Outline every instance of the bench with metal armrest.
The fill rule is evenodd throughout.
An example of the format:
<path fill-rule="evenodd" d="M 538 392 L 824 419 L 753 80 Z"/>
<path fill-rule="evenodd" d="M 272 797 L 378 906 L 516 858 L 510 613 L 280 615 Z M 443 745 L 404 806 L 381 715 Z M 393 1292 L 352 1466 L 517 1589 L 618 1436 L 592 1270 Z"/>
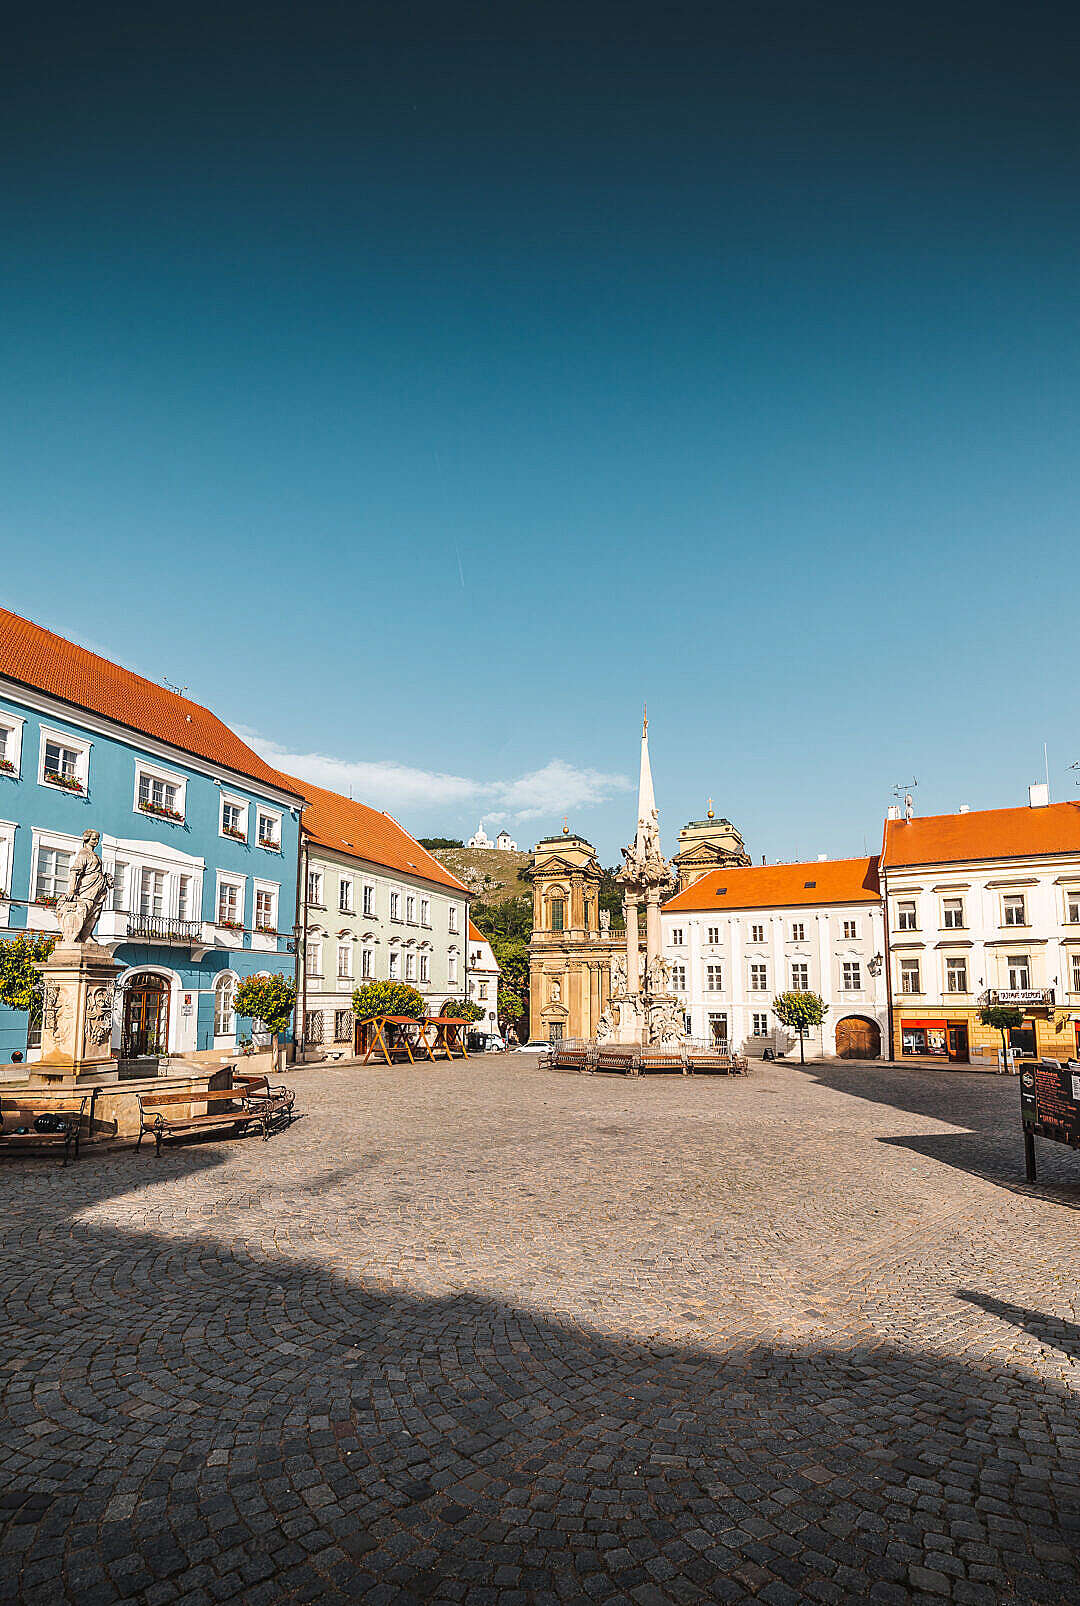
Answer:
<path fill-rule="evenodd" d="M 260 1129 L 265 1141 L 282 1120 L 291 1117 L 292 1093 L 286 1089 L 270 1091 L 265 1078 L 251 1078 L 267 1087 L 266 1095 L 250 1091 L 244 1086 L 217 1090 L 137 1094 L 140 1111 L 140 1130 L 136 1148 L 140 1146 L 144 1134 L 149 1133 L 155 1138 L 157 1157 L 164 1139 L 209 1130 L 233 1130 L 238 1132 L 253 1128 Z M 206 1106 L 198 1113 L 193 1113 L 194 1106 Z"/>
<path fill-rule="evenodd" d="M 28 1152 L 62 1148 L 65 1167 L 71 1154 L 78 1160 L 82 1123 L 90 1100 L 92 1121 L 93 1099 L 90 1094 L 67 1099 L 62 1102 L 49 1098 L 36 1098 L 31 1092 L 0 1096 L 0 1152 Z M 56 1117 L 52 1130 L 38 1131 L 34 1122 L 44 1116 Z"/>

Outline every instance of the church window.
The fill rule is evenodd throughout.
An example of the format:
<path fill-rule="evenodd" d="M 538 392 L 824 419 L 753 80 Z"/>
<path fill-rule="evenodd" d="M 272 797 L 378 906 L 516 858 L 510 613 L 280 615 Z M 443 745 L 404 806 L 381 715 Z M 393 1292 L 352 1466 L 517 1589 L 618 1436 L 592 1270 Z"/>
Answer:
<path fill-rule="evenodd" d="M 565 911 L 565 904 L 563 898 L 553 898 L 550 903 L 550 926 L 552 931 L 559 932 L 564 931 Z"/>

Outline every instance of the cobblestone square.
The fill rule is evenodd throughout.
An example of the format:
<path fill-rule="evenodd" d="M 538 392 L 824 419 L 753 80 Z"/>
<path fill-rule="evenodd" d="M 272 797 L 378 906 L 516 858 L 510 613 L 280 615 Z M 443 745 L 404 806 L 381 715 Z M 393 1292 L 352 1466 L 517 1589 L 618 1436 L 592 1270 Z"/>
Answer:
<path fill-rule="evenodd" d="M 1040 1145 L 1040 1186 L 1025 1186 L 1016 1082 L 990 1076 L 861 1065 L 757 1067 L 748 1079 L 587 1078 L 540 1072 L 526 1055 L 437 1067 L 305 1069 L 292 1078 L 303 1117 L 277 1138 L 176 1144 L 162 1154 L 86 1151 L 78 1165 L 25 1159 L 0 1166 L 3 1218 L 0 1598 L 30 1603 L 355 1601 L 496 1603 L 897 1602 L 1080 1602 L 1080 1155 Z"/>

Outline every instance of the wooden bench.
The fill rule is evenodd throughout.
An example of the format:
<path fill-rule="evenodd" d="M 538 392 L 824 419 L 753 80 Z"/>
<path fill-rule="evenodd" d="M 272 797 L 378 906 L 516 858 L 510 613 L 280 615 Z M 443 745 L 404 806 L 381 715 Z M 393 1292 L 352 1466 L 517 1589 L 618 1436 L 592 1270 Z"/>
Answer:
<path fill-rule="evenodd" d="M 63 1148 L 63 1165 L 67 1165 L 71 1151 L 78 1160 L 82 1122 L 85 1117 L 88 1098 L 91 1106 L 90 1121 L 93 1113 L 93 1098 L 90 1094 L 59 1101 L 54 1099 L 36 1097 L 28 1091 L 0 1097 L 0 1118 L 2 1122 L 0 1133 L 0 1152 L 29 1152 Z M 56 1115 L 63 1122 L 61 1129 L 53 1132 L 38 1132 L 34 1126 L 35 1119 L 44 1115 Z"/>
<path fill-rule="evenodd" d="M 681 1052 L 648 1048 L 643 1048 L 640 1057 L 640 1069 L 642 1073 L 686 1074 L 686 1067 Z"/>
<path fill-rule="evenodd" d="M 557 1070 L 571 1070 L 583 1074 L 590 1070 L 590 1051 L 584 1047 L 564 1048 L 557 1045 L 553 1048 L 550 1058 L 550 1067 Z"/>
<path fill-rule="evenodd" d="M 639 1050 L 632 1046 L 601 1046 L 597 1052 L 595 1069 L 599 1072 L 619 1072 L 623 1074 L 636 1075 L 639 1070 Z"/>
<path fill-rule="evenodd" d="M 241 1092 L 251 1102 L 262 1102 L 271 1118 L 272 1125 L 284 1123 L 291 1124 L 296 1093 L 284 1084 L 271 1085 L 266 1075 L 235 1073 L 234 1078 L 234 1090 Z"/>
<path fill-rule="evenodd" d="M 241 1078 L 241 1085 L 230 1089 L 198 1091 L 137 1094 L 140 1111 L 140 1130 L 136 1148 L 140 1147 L 143 1136 L 148 1132 L 154 1135 L 158 1157 L 164 1139 L 206 1130 L 246 1130 L 253 1127 L 260 1129 L 265 1141 L 284 1118 L 290 1120 L 294 1095 L 288 1088 L 271 1089 L 265 1077 Z M 202 1113 L 192 1114 L 192 1106 L 207 1106 Z M 250 1083 L 261 1084 L 263 1091 L 250 1090 Z"/>

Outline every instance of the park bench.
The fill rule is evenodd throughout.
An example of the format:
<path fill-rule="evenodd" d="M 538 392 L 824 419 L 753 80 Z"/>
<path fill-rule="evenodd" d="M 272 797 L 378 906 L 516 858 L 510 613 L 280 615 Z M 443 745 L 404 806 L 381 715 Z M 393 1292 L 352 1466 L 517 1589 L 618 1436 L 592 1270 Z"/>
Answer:
<path fill-rule="evenodd" d="M 162 1142 L 167 1138 L 212 1130 L 244 1131 L 253 1128 L 260 1129 L 265 1141 L 283 1121 L 291 1121 L 294 1093 L 285 1087 L 271 1088 L 265 1077 L 240 1078 L 240 1085 L 230 1089 L 158 1093 L 139 1093 L 140 1127 L 136 1148 L 140 1147 L 143 1136 L 149 1132 L 155 1139 L 156 1155 L 160 1156 Z M 192 1113 L 195 1106 L 206 1106 L 199 1114 Z"/>
<path fill-rule="evenodd" d="M 632 1046 L 601 1046 L 597 1052 L 595 1069 L 599 1072 L 618 1072 L 623 1074 L 636 1075 L 639 1070 L 639 1050 Z"/>
<path fill-rule="evenodd" d="M 682 1053 L 643 1047 L 640 1056 L 640 1073 L 687 1074 Z"/>
<path fill-rule="evenodd" d="M 93 1099 L 90 1094 L 59 1101 L 52 1098 L 36 1097 L 27 1091 L 0 1097 L 0 1153 L 35 1152 L 63 1149 L 63 1165 L 67 1165 L 71 1152 L 78 1159 L 82 1123 L 89 1098 L 91 1107 L 90 1122 L 93 1114 Z M 35 1120 L 46 1115 L 58 1117 L 58 1130 L 43 1132 L 35 1129 Z"/>
<path fill-rule="evenodd" d="M 589 1049 L 584 1045 L 565 1046 L 558 1044 L 553 1047 L 550 1057 L 550 1065 L 552 1069 L 574 1071 L 583 1074 L 591 1069 L 591 1058 Z"/>

